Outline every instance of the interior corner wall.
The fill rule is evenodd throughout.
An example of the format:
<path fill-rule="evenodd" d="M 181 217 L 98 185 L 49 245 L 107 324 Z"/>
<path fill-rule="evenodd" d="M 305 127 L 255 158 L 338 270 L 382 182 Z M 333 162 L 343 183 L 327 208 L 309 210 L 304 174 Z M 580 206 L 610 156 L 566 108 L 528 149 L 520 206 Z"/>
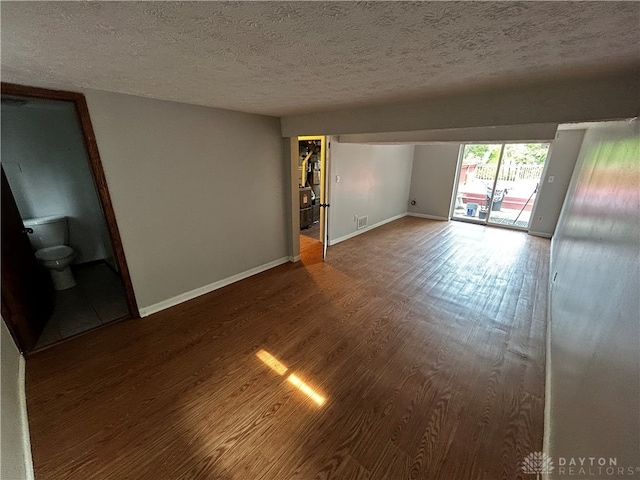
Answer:
<path fill-rule="evenodd" d="M 544 173 L 531 217 L 531 223 L 529 227 L 529 233 L 549 237 L 553 235 L 567 191 L 582 143 L 585 132 L 584 128 L 575 130 L 558 130 L 556 136 L 551 145 Z M 554 181 L 549 183 L 549 176 L 554 176 Z"/>
<path fill-rule="evenodd" d="M 330 243 L 335 243 L 358 233 L 356 217 L 368 216 L 368 227 L 383 223 L 406 213 L 408 200 L 414 147 L 410 145 L 391 146 L 385 145 L 342 144 L 334 140 L 331 144 L 330 163 L 330 190 L 329 237 Z M 336 182 L 336 176 L 340 176 L 340 182 Z"/>
<path fill-rule="evenodd" d="M 409 205 L 409 212 L 430 218 L 446 220 L 449 216 L 457 169 L 460 146 L 459 142 L 449 144 L 416 145 L 415 149 L 409 199 L 417 201 L 415 205 Z"/>
<path fill-rule="evenodd" d="M 588 128 L 585 134 L 574 174 L 552 242 L 551 279 L 550 299 L 547 405 L 546 448 L 553 459 L 577 457 L 604 458 L 608 467 L 611 458 L 616 459 L 614 474 L 596 473 L 597 478 L 637 478 L 637 468 L 640 464 L 640 295 L 640 131 L 636 122 L 612 122 Z M 556 467 L 549 478 L 568 478 L 569 472 Z M 576 474 L 576 478 L 585 478 L 591 474 Z M 624 467 L 623 475 L 617 470 Z M 634 469 L 629 475 L 628 466 Z"/>
<path fill-rule="evenodd" d="M 26 414 L 26 409 L 24 375 L 25 361 L 14 342 L 4 321 L 0 320 L 0 338 L 1 370 L 0 374 L 1 384 L 1 406 L 0 411 L 2 428 L 0 458 L 0 479 L 24 480 L 33 478 L 33 468 L 31 456 L 29 437 L 29 429 Z"/>
<path fill-rule="evenodd" d="M 143 315 L 191 298 L 232 280 L 288 260 L 287 224 L 289 179 L 285 172 L 289 170 L 278 118 L 229 111 L 87 89 L 85 93 L 137 301 Z"/>

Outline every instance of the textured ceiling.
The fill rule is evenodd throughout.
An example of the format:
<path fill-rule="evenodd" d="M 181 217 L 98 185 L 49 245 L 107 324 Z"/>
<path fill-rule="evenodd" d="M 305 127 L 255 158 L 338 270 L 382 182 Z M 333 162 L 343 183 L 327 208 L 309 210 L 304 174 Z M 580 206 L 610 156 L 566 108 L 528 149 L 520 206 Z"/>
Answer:
<path fill-rule="evenodd" d="M 276 116 L 333 109 L 340 107 L 388 103 L 450 92 L 615 69 L 640 61 L 640 2 L 621 2 L 219 2 L 2 2 L 2 81 L 61 88 L 91 88 Z"/>

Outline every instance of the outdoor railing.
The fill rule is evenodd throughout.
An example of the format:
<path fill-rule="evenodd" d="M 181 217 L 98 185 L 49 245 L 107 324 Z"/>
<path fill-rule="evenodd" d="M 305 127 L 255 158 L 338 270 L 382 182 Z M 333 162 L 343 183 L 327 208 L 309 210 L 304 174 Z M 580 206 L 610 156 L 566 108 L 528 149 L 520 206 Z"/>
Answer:
<path fill-rule="evenodd" d="M 515 182 L 520 181 L 539 181 L 542 175 L 544 165 L 528 165 L 516 164 L 514 165 L 503 165 L 499 174 L 498 180 L 501 181 Z M 497 166 L 496 164 L 477 164 L 475 171 L 475 178 L 481 180 L 493 181 L 495 177 Z"/>

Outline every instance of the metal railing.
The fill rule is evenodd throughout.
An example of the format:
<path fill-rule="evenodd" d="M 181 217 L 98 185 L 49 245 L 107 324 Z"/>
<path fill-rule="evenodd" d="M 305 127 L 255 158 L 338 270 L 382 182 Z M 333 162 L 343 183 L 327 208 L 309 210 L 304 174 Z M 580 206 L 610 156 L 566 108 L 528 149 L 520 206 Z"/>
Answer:
<path fill-rule="evenodd" d="M 503 165 L 499 173 L 498 180 L 501 181 L 515 182 L 520 181 L 539 181 L 542 175 L 544 165 L 532 165 L 514 164 L 512 165 Z M 475 171 L 475 178 L 481 180 L 493 181 L 496 174 L 497 164 L 477 164 Z"/>

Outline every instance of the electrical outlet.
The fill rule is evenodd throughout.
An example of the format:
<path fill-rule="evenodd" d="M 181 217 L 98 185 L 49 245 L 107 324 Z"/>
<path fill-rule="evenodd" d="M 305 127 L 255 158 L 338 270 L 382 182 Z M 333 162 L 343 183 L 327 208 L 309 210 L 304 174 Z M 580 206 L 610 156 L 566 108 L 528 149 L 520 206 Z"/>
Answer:
<path fill-rule="evenodd" d="M 336 175 L 336 183 L 340 183 L 340 176 L 338 175 Z"/>
<path fill-rule="evenodd" d="M 542 222 L 543 220 L 543 216 L 541 215 L 542 216 L 538 216 L 538 222 Z"/>

